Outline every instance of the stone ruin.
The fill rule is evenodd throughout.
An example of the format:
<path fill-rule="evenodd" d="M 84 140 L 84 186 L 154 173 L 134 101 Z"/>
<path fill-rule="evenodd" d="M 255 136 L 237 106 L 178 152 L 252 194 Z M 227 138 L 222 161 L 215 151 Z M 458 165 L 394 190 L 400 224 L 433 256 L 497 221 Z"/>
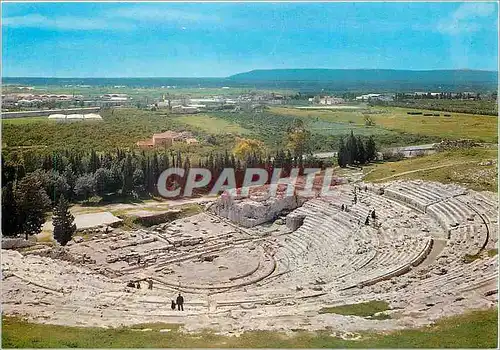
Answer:
<path fill-rule="evenodd" d="M 458 314 L 473 308 L 487 308 L 497 305 L 498 260 L 489 254 L 491 249 L 498 249 L 498 207 L 496 194 L 471 191 L 458 186 L 421 181 L 395 181 L 379 185 L 362 184 L 337 186 L 330 196 L 303 200 L 254 196 L 248 199 L 220 200 L 204 213 L 139 230 L 125 231 L 118 229 L 86 235 L 63 249 L 23 254 L 13 250 L 2 250 L 2 293 L 4 314 L 21 315 L 37 322 L 84 326 L 115 326 L 157 322 L 182 324 L 185 332 L 210 328 L 226 334 L 237 334 L 246 330 L 335 329 L 341 332 L 351 332 L 371 329 L 388 330 L 429 324 L 440 317 Z M 386 300 L 391 308 L 383 313 L 391 317 L 383 320 L 319 313 L 322 307 L 371 301 Z M 170 311 L 170 301 L 180 290 L 186 301 L 184 313 Z M 153 280 L 153 290 L 148 290 L 146 280 Z M 128 287 L 138 283 L 143 285 L 140 289 Z M 375 209 L 376 219 L 370 216 Z"/>
<path fill-rule="evenodd" d="M 307 200 L 299 196 L 286 196 L 282 194 L 278 196 L 270 196 L 268 192 L 263 191 L 262 193 L 254 194 L 250 198 L 245 198 L 229 196 L 222 196 L 212 205 L 210 209 L 213 213 L 243 227 L 250 228 L 277 219 L 281 213 L 289 212 L 301 206 Z"/>

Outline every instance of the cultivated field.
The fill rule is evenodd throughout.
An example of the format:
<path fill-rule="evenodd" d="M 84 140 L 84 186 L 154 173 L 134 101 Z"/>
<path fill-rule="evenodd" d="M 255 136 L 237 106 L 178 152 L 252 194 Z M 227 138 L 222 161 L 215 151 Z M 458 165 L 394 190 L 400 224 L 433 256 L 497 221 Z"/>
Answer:
<path fill-rule="evenodd" d="M 318 118 L 326 122 L 341 123 L 346 123 L 356 125 L 365 125 L 365 116 L 369 115 L 373 120 L 377 126 L 390 130 L 401 132 L 452 139 L 469 138 L 485 142 L 497 142 L 498 137 L 497 132 L 497 117 L 458 113 L 449 113 L 452 117 L 444 117 L 445 112 L 438 112 L 440 116 L 407 115 L 407 112 L 415 110 L 410 108 L 386 107 L 372 107 L 364 111 L 310 111 L 291 108 L 277 108 L 271 108 L 272 113 L 299 117 Z M 435 111 L 417 110 L 423 113 L 436 113 Z"/>
<path fill-rule="evenodd" d="M 237 124 L 229 122 L 211 115 L 190 115 L 184 116 L 174 117 L 176 121 L 201 130 L 210 134 L 235 134 L 240 135 L 247 134 L 250 132 Z"/>

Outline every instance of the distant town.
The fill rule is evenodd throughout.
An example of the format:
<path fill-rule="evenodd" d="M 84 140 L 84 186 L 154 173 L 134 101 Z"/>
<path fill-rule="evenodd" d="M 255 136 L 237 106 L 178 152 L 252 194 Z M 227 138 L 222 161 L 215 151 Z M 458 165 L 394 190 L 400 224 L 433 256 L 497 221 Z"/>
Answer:
<path fill-rule="evenodd" d="M 36 93 L 33 87 L 14 87 L 22 92 L 2 93 L 2 119 L 35 116 L 46 116 L 50 119 L 62 121 L 81 120 L 101 120 L 99 113 L 100 108 L 141 107 L 153 110 L 166 110 L 174 114 L 195 114 L 201 112 L 223 110 L 230 111 L 253 110 L 258 111 L 267 106 L 292 104 L 304 108 L 313 107 L 320 108 L 330 106 L 346 107 L 359 105 L 359 103 L 370 103 L 374 104 L 387 103 L 409 100 L 427 99 L 448 100 L 496 100 L 496 93 L 489 95 L 482 95 L 476 92 L 440 92 L 422 91 L 399 93 L 370 93 L 357 95 L 352 93 L 345 93 L 340 96 L 327 94 L 309 95 L 289 95 L 271 92 L 256 92 L 234 95 L 217 95 L 195 98 L 187 96 L 164 94 L 159 98 L 138 98 L 125 93 L 107 93 L 96 96 L 85 96 L 81 94 L 58 94 Z M 114 91 L 122 86 L 113 86 Z"/>

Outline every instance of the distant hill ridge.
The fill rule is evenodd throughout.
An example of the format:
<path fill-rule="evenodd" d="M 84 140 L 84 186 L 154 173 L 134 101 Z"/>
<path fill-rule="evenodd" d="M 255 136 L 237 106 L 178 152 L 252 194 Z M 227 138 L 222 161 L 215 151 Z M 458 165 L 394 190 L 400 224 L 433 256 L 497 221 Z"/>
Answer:
<path fill-rule="evenodd" d="M 401 70 L 379 69 L 271 69 L 267 70 L 254 70 L 233 75 L 227 78 L 234 81 L 267 81 L 271 80 L 286 81 L 327 81 L 350 82 L 388 82 L 427 83 L 441 83 L 445 84 L 468 83 L 481 83 L 496 84 L 498 81 L 498 71 L 469 70 L 465 69 L 459 70 Z"/>

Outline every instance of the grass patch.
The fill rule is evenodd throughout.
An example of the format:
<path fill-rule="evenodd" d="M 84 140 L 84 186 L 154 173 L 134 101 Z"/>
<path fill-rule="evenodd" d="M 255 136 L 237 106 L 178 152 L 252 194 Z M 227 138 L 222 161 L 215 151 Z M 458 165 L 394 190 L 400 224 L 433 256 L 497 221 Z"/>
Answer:
<path fill-rule="evenodd" d="M 474 148 L 472 149 L 448 151 L 425 156 L 406 159 L 395 162 L 387 162 L 378 164 L 365 168 L 367 172 L 364 181 L 377 182 L 391 181 L 397 179 L 420 179 L 430 181 L 437 181 L 443 183 L 457 183 L 471 189 L 481 191 L 485 190 L 497 192 L 497 169 L 496 164 L 488 165 L 478 165 L 483 161 L 497 158 L 497 149 Z"/>
<path fill-rule="evenodd" d="M 466 254 L 463 259 L 464 263 L 469 264 L 467 263 L 471 263 L 481 258 L 481 255 L 479 254 L 470 255 L 472 254 Z"/>
<path fill-rule="evenodd" d="M 384 320 L 391 319 L 391 316 L 387 314 L 381 313 L 382 314 L 374 315 L 367 317 L 368 319 L 373 320 Z"/>
<path fill-rule="evenodd" d="M 123 327 L 123 329 L 150 329 L 153 331 L 158 331 L 163 329 L 178 330 L 183 326 L 183 324 L 177 323 L 166 323 L 159 322 L 155 323 L 149 323 L 135 324 L 134 326 L 130 327 Z"/>
<path fill-rule="evenodd" d="M 489 249 L 487 252 L 488 257 L 493 257 L 497 255 L 498 255 L 498 249 L 496 248 L 494 249 Z"/>
<path fill-rule="evenodd" d="M 407 112 L 415 110 L 416 108 L 382 107 L 371 107 L 366 110 L 306 110 L 293 108 L 277 107 L 271 107 L 270 111 L 275 114 L 316 119 L 336 123 L 349 123 L 360 126 L 364 126 L 365 122 L 364 113 L 370 112 L 370 116 L 378 127 L 399 132 L 438 137 L 445 139 L 456 139 L 465 138 L 496 143 L 498 139 L 497 130 L 497 117 L 462 113 L 451 113 L 451 117 L 444 117 L 444 112 L 439 113 L 440 116 L 407 115 Z M 435 111 L 425 110 L 418 109 L 423 113 L 436 113 Z"/>
<path fill-rule="evenodd" d="M 372 316 L 376 313 L 384 311 L 389 310 L 389 304 L 385 301 L 370 301 L 368 302 L 360 303 L 343 305 L 332 307 L 324 308 L 320 309 L 319 313 L 331 313 L 343 315 L 352 315 L 365 317 Z"/>
<path fill-rule="evenodd" d="M 416 329 L 409 329 L 387 333 L 361 332 L 361 340 L 351 341 L 332 336 L 330 331 L 307 332 L 299 330 L 290 336 L 277 332 L 258 331 L 245 333 L 238 337 L 221 336 L 209 331 L 192 334 L 186 334 L 178 331 L 176 325 L 162 324 L 144 324 L 131 327 L 122 327 L 114 329 L 73 327 L 37 324 L 13 317 L 3 317 L 2 344 L 3 348 L 58 348 L 69 347 L 92 348 L 128 348 L 199 347 L 210 348 L 214 347 L 233 348 L 237 347 L 256 348 L 497 348 L 497 308 L 481 311 L 475 311 L 454 317 L 441 319 L 433 326 Z M 149 328 L 153 331 L 133 331 L 139 328 L 144 329 Z M 166 328 L 173 330 L 165 333 L 158 331 Z"/>
<path fill-rule="evenodd" d="M 42 231 L 40 234 L 36 235 L 36 241 L 39 243 L 53 243 L 54 241 L 52 231 Z"/>
<path fill-rule="evenodd" d="M 122 229 L 128 230 L 132 230 L 144 227 L 148 227 L 162 223 L 169 222 L 183 218 L 192 216 L 199 213 L 203 212 L 203 207 L 198 204 L 187 204 L 179 206 L 175 206 L 171 212 L 168 208 L 152 208 L 145 207 L 138 209 L 135 208 L 123 209 L 111 211 L 112 214 L 123 220 L 121 224 Z M 152 216 L 141 217 L 133 213 L 138 210 L 151 212 Z"/>
<path fill-rule="evenodd" d="M 440 116 L 435 116 L 429 117 L 421 115 L 408 115 L 407 112 L 412 110 L 407 108 L 386 107 L 373 109 L 382 113 L 373 115 L 374 123 L 388 129 L 404 132 L 409 132 L 432 136 L 437 136 L 449 139 L 457 139 L 464 138 L 478 140 L 486 142 L 497 142 L 498 138 L 497 131 L 497 117 L 460 113 L 451 113 L 451 117 L 444 117 L 442 112 Z M 418 110 L 424 113 L 436 113 L 428 110 Z"/>
<path fill-rule="evenodd" d="M 6 119 L 2 118 L 2 124 L 5 125 L 19 125 L 23 124 L 40 123 L 47 123 L 51 122 L 54 123 L 55 121 L 50 119 L 49 120 L 47 116 L 43 117 L 32 117 L 14 118 Z"/>
<path fill-rule="evenodd" d="M 174 119 L 180 122 L 187 125 L 198 128 L 208 133 L 213 134 L 222 134 L 231 133 L 241 135 L 250 133 L 250 131 L 244 128 L 237 124 L 218 118 L 214 116 L 202 115 L 186 115 L 188 116 L 177 117 Z"/>

